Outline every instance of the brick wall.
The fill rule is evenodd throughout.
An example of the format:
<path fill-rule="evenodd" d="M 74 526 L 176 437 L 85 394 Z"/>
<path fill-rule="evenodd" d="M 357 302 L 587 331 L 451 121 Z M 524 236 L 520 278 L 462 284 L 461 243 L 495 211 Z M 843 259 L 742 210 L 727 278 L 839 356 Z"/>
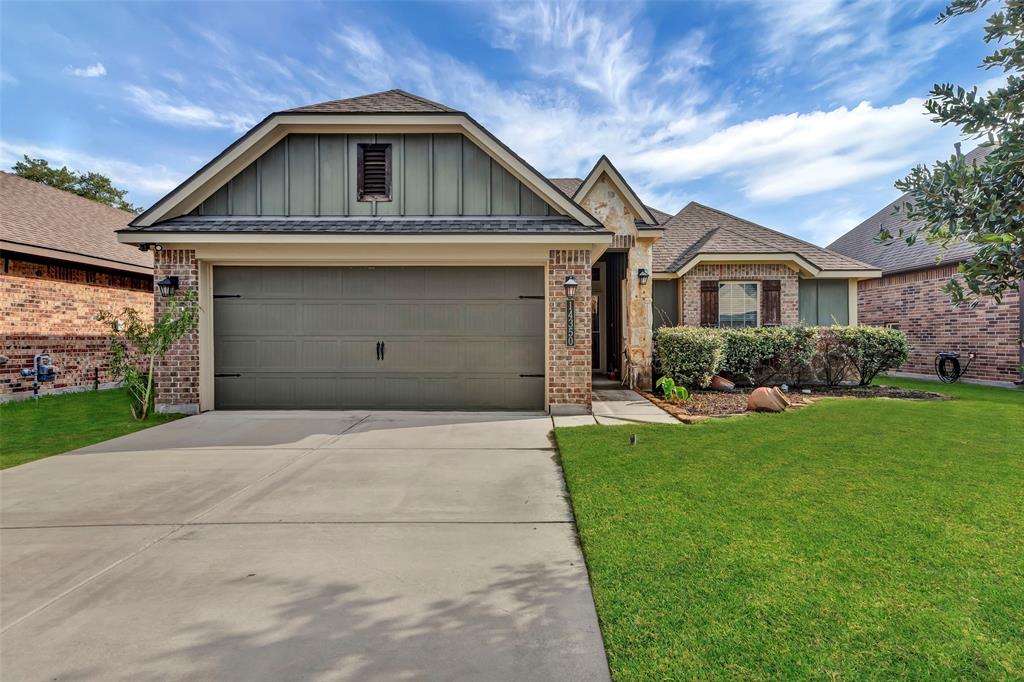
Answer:
<path fill-rule="evenodd" d="M 892 324 L 905 332 L 912 347 L 910 359 L 901 371 L 918 374 L 933 375 L 935 353 L 941 351 L 975 352 L 977 356 L 964 378 L 994 381 L 1016 381 L 1020 376 L 1018 369 L 1019 363 L 1020 305 L 1019 292 L 1010 292 L 1000 305 L 989 299 L 983 299 L 976 308 L 953 308 L 941 288 L 956 271 L 954 264 L 919 271 L 887 275 L 879 279 L 862 281 L 858 286 L 858 316 L 861 324 L 880 325 Z"/>
<path fill-rule="evenodd" d="M 141 312 L 146 319 L 152 319 L 153 297 L 150 277 L 28 258 L 5 254 L 4 271 L 0 276 L 0 339 L 7 362 L 0 365 L 0 395 L 31 392 L 33 381 L 20 378 L 20 370 L 31 366 L 34 355 L 49 352 L 52 364 L 60 371 L 55 381 L 44 385 L 44 390 L 85 388 L 93 387 L 98 372 L 101 385 L 114 381 L 109 374 L 109 344 L 106 326 L 95 319 L 98 313 L 132 307 Z"/>
<path fill-rule="evenodd" d="M 681 290 L 681 324 L 695 326 L 700 325 L 700 282 L 706 280 L 731 281 L 759 281 L 767 279 L 781 280 L 781 324 L 786 325 L 794 325 L 799 323 L 799 277 L 794 271 L 782 264 L 699 264 L 682 277 Z"/>
<path fill-rule="evenodd" d="M 548 400 L 551 411 L 557 413 L 590 412 L 592 382 L 591 327 L 590 303 L 591 297 L 591 252 L 587 250 L 551 250 L 549 254 L 547 286 L 547 294 L 549 303 L 548 334 L 548 375 L 547 382 Z M 566 299 L 564 282 L 567 275 L 572 275 L 579 284 L 575 297 L 575 346 L 566 346 Z"/>
<path fill-rule="evenodd" d="M 198 329 L 196 328 L 172 345 L 162 360 L 158 361 L 154 374 L 156 408 L 158 412 L 197 413 L 199 408 L 199 348 Z M 167 249 L 154 253 L 154 276 L 157 282 L 170 275 L 176 275 L 179 279 L 179 291 L 183 293 L 190 290 L 198 291 L 198 267 L 194 250 L 178 250 Z M 162 315 L 168 301 L 157 294 L 155 298 L 156 315 Z"/>

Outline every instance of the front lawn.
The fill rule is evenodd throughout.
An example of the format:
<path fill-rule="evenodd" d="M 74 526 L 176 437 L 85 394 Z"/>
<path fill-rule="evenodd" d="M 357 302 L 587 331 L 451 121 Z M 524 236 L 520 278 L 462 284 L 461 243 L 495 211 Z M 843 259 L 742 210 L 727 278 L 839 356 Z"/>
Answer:
<path fill-rule="evenodd" d="M 176 419 L 183 415 L 152 415 L 142 423 L 132 418 L 125 393 L 121 390 L 104 390 L 43 397 L 39 401 L 29 400 L 0 404 L 0 469 L 9 467 L 78 448 L 144 429 Z"/>
<path fill-rule="evenodd" d="M 1024 391 L 886 379 L 886 383 L 956 394 L 954 401 L 830 400 L 784 415 L 752 415 L 685 426 L 654 425 L 557 429 L 558 444 L 586 558 L 610 663 L 616 680 L 749 679 L 1021 679 L 1024 675 Z M 638 445 L 629 446 L 630 433 L 638 434 Z"/>

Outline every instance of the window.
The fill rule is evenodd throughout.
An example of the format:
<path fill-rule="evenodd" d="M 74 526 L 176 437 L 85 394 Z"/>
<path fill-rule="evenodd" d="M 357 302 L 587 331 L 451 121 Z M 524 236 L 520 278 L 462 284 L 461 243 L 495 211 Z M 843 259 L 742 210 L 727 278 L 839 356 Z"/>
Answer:
<path fill-rule="evenodd" d="M 718 326 L 723 327 L 753 327 L 758 325 L 758 284 L 750 282 L 720 282 L 719 287 L 719 303 Z"/>
<path fill-rule="evenodd" d="M 391 165 L 391 144 L 359 144 L 357 148 L 357 196 L 359 201 L 391 201 L 391 182 L 392 178 Z"/>

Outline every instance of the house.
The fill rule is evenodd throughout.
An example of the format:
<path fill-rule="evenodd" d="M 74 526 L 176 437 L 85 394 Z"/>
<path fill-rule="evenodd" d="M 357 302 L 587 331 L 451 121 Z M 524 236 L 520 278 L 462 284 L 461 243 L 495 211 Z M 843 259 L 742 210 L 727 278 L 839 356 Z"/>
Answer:
<path fill-rule="evenodd" d="M 157 405 L 163 411 L 256 408 L 545 409 L 557 414 L 589 411 L 593 372 L 613 372 L 635 386 L 650 387 L 655 297 L 686 324 L 781 324 L 797 322 L 802 306 L 808 317 L 856 320 L 856 298 L 848 296 L 852 282 L 880 274 L 874 268 L 694 203 L 673 217 L 645 206 L 608 158 L 602 157 L 585 179 L 547 179 L 465 112 L 398 90 L 274 112 L 139 217 L 118 236 L 125 244 L 162 246 L 155 255 L 156 278 L 197 292 L 202 310 L 196 330 L 176 346 L 157 370 Z"/>
<path fill-rule="evenodd" d="M 988 298 L 981 299 L 976 307 L 954 307 L 942 287 L 957 273 L 959 263 L 973 255 L 977 247 L 963 242 L 952 245 L 945 251 L 921 238 L 910 246 L 898 235 L 908 234 L 920 226 L 896 210 L 910 198 L 904 195 L 881 209 L 832 243 L 830 249 L 872 264 L 881 270 L 882 278 L 860 282 L 857 293 L 861 319 L 864 323 L 896 327 L 905 332 L 912 347 L 910 358 L 900 371 L 911 376 L 935 376 L 935 354 L 946 351 L 977 354 L 962 380 L 1007 383 L 1020 380 L 1024 356 L 1021 341 L 1024 336 L 1023 301 L 1019 290 L 1007 292 L 1000 303 Z M 968 163 L 984 158 L 989 148 L 979 147 L 964 157 Z M 876 238 L 883 227 L 895 237 L 891 242 L 883 243 Z"/>
<path fill-rule="evenodd" d="M 120 310 L 129 305 L 149 317 L 153 309 L 152 255 L 118 242 L 115 231 L 126 226 L 135 215 L 11 174 L 0 172 L 0 255 L 4 261 L 0 279 L 0 336 L 3 346 L 0 359 L 0 401 L 32 395 L 33 379 L 20 377 L 22 368 L 31 368 L 36 354 L 49 354 L 58 374 L 46 390 L 66 391 L 112 385 L 113 377 L 109 373 L 109 341 L 106 328 L 96 320 L 98 312 Z"/>

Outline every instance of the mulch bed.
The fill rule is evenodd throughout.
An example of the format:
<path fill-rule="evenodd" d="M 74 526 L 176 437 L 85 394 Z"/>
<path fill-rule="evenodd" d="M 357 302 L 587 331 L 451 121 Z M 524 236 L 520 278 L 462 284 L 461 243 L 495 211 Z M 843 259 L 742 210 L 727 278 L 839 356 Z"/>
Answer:
<path fill-rule="evenodd" d="M 753 388 L 739 388 L 730 392 L 707 390 L 690 391 L 690 397 L 684 402 L 671 403 L 651 393 L 641 391 L 642 395 L 659 407 L 682 421 L 689 423 L 711 417 L 719 417 L 746 414 L 747 399 Z M 822 398 L 885 398 L 907 400 L 949 400 L 951 396 L 925 391 L 888 386 L 877 386 L 833 387 L 815 386 L 810 389 L 811 394 L 804 394 L 798 389 L 792 389 L 785 395 L 793 404 L 791 409 L 798 409 L 809 405 Z"/>

